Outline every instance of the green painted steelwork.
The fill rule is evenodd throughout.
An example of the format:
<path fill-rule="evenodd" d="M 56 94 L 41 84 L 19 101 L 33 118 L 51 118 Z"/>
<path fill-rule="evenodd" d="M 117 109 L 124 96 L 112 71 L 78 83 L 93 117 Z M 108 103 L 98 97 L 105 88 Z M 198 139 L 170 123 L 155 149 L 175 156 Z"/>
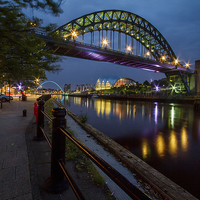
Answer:
<path fill-rule="evenodd" d="M 143 18 L 135 14 L 128 12 L 120 10 L 104 10 L 102 11 L 96 12 L 84 15 L 65 24 L 57 29 L 56 33 L 60 35 L 67 40 L 73 39 L 73 31 L 75 31 L 77 35 L 83 35 L 86 33 L 91 33 L 95 31 L 99 31 L 99 32 L 104 30 L 109 31 L 116 31 L 128 35 L 136 40 L 150 52 L 157 61 L 168 62 L 173 63 L 177 58 L 175 54 L 170 46 L 166 40 L 158 30 L 149 22 Z M 165 61 L 162 60 L 162 56 L 165 56 Z"/>

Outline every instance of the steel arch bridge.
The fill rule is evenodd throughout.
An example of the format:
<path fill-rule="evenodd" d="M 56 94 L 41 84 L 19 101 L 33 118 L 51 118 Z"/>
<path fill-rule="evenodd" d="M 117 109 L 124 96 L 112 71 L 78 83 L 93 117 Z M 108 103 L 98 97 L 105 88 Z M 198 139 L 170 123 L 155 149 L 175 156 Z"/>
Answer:
<path fill-rule="evenodd" d="M 158 61 L 162 60 L 162 57 L 165 56 L 165 60 L 169 62 L 174 62 L 177 58 L 172 49 L 166 40 L 162 35 L 153 25 L 143 18 L 135 14 L 128 12 L 120 10 L 105 10 L 88 14 L 81 17 L 73 20 L 69 22 L 58 28 L 56 32 L 66 39 L 72 38 L 72 39 L 79 35 L 83 36 L 87 33 L 94 33 L 95 30 L 99 32 L 103 30 L 108 31 L 116 31 L 120 33 L 124 33 L 137 41 L 148 50 L 151 55 Z M 94 45 L 94 36 L 91 36 L 91 40 Z M 99 46 L 102 42 L 100 40 L 101 37 L 99 37 Z M 118 37 L 118 43 L 120 43 L 120 37 Z M 125 41 L 125 45 L 128 46 L 127 41 Z M 118 50 L 120 50 L 120 45 L 118 45 Z M 110 42 L 114 43 L 111 38 Z M 108 38 L 107 34 L 104 38 Z M 131 47 L 133 48 L 133 44 Z"/>
<path fill-rule="evenodd" d="M 53 83 L 60 88 L 60 89 L 63 93 L 64 94 L 65 94 L 61 87 L 55 82 L 53 81 L 46 81 L 42 83 L 37 87 L 37 88 L 34 93 L 36 93 L 37 90 L 43 85 L 50 82 Z"/>
<path fill-rule="evenodd" d="M 130 67 L 138 68 L 156 72 L 164 73 L 169 79 L 173 76 L 173 80 L 177 79 L 182 90 L 190 94 L 190 78 L 194 73 L 194 71 L 180 64 L 174 52 L 166 40 L 158 30 L 149 22 L 143 18 L 135 14 L 120 10 L 104 10 L 102 11 L 94 12 L 75 19 L 65 24 L 54 31 L 55 38 L 52 37 L 40 36 L 47 41 L 46 49 L 51 49 L 56 54 L 80 58 L 114 63 Z"/>

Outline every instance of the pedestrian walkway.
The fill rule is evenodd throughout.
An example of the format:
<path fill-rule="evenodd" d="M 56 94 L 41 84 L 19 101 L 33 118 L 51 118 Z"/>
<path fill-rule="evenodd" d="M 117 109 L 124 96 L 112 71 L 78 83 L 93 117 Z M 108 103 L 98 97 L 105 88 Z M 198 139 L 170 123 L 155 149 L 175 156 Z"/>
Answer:
<path fill-rule="evenodd" d="M 27 97 L 27 101 L 19 101 L 19 97 L 15 97 L 13 101 L 3 103 L 3 107 L 0 110 L 0 176 L 0 200 L 53 200 L 68 199 L 75 200 L 77 199 L 70 186 L 67 190 L 60 194 L 50 194 L 43 188 L 45 180 L 50 176 L 51 149 L 46 141 L 35 141 L 31 139 L 36 135 L 36 127 L 33 106 L 38 96 L 34 97 Z M 103 188 L 93 185 L 89 179 L 87 174 L 85 175 L 85 179 L 75 173 L 73 165 L 70 162 L 66 164 L 69 171 L 82 191 L 85 198 L 88 199 L 95 199 L 95 198 L 103 200 L 109 199 Z M 26 116 L 23 116 L 23 109 L 27 110 Z"/>
<path fill-rule="evenodd" d="M 19 97 L 15 97 L 11 102 L 5 102 L 0 110 L 0 199 L 5 200 L 32 200 L 32 193 L 30 180 L 29 167 L 25 134 L 27 128 L 30 122 L 34 118 L 33 109 L 33 105 L 36 100 L 36 97 L 27 97 L 28 101 L 19 101 Z M 26 109 L 26 116 L 23 116 L 23 110 Z"/>

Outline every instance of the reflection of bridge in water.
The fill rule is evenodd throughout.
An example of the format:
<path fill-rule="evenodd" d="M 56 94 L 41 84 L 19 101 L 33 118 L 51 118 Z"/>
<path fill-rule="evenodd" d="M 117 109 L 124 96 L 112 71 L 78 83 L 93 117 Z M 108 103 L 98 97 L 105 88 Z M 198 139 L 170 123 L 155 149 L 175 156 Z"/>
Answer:
<path fill-rule="evenodd" d="M 194 88 L 195 77 L 193 70 L 189 69 L 189 64 L 181 65 L 172 49 L 166 40 L 158 30 L 153 25 L 143 18 L 135 14 L 128 12 L 117 10 L 105 10 L 103 11 L 95 12 L 80 17 L 69 22 L 58 28 L 55 32 L 55 37 L 49 37 L 42 35 L 39 36 L 48 43 L 47 44 L 46 48 L 53 50 L 55 54 L 86 59 L 113 63 L 146 70 L 158 73 L 164 73 L 171 82 L 178 87 L 180 91 L 189 93 L 189 95 Z"/>

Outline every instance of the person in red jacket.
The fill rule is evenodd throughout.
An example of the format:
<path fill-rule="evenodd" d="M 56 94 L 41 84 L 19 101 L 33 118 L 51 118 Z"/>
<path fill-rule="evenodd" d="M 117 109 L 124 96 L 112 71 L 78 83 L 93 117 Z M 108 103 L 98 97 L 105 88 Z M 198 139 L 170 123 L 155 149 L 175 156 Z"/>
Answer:
<path fill-rule="evenodd" d="M 34 113 L 36 121 L 37 124 L 37 109 L 38 105 L 36 101 L 34 104 Z"/>

